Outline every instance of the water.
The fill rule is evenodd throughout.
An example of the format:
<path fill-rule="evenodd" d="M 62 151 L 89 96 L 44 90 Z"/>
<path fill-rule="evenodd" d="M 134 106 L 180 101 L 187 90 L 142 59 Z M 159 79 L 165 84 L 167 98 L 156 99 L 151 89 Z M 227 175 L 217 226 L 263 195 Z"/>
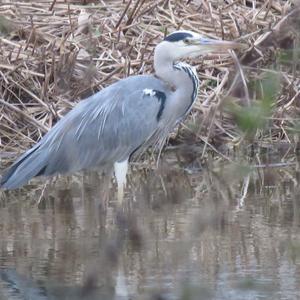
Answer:
<path fill-rule="evenodd" d="M 299 172 L 294 164 L 277 168 L 256 168 L 252 170 L 225 162 L 213 161 L 202 167 L 179 162 L 175 156 L 171 155 L 161 161 L 159 170 L 134 167 L 129 179 L 125 200 L 122 206 L 117 204 L 115 186 L 95 174 L 81 175 L 59 179 L 45 186 L 43 181 L 36 181 L 22 189 L 0 194 L 0 299 L 183 299 L 300 299 L 300 203 Z"/>

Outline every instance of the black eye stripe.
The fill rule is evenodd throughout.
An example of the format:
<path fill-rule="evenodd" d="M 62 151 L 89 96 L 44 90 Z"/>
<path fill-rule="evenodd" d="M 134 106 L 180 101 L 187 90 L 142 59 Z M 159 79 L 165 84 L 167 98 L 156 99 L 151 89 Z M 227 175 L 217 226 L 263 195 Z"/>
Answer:
<path fill-rule="evenodd" d="M 171 42 L 175 42 L 186 39 L 187 38 L 193 37 L 194 36 L 190 33 L 186 32 L 176 32 L 171 34 L 167 36 L 166 36 L 164 40 L 167 41 Z"/>

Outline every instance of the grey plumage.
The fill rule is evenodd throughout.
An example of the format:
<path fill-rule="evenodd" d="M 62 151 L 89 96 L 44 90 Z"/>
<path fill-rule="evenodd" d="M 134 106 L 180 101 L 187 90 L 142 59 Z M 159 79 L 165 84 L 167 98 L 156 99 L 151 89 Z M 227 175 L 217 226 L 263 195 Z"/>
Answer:
<path fill-rule="evenodd" d="M 85 169 L 98 168 L 110 161 L 122 161 L 128 157 L 154 133 L 157 125 L 157 118 L 161 105 L 156 95 L 151 96 L 143 94 L 143 90 L 148 88 L 163 91 L 167 94 L 166 86 L 159 80 L 151 76 L 140 75 L 127 78 L 118 82 L 82 101 L 53 127 L 34 147 L 22 155 L 2 178 L 1 183 L 5 188 L 16 188 L 27 182 L 29 178 L 38 175 L 52 175 L 58 173 L 70 173 Z"/>
<path fill-rule="evenodd" d="M 197 96 L 198 84 L 197 74 L 189 65 L 175 62 L 182 57 L 194 55 L 195 51 L 201 52 L 201 36 L 191 32 L 175 32 L 156 47 L 154 61 L 156 76 L 148 75 L 131 76 L 113 84 L 81 102 L 56 124 L 38 143 L 18 158 L 4 174 L 1 179 L 0 186 L 9 189 L 20 187 L 33 177 L 43 175 L 51 175 L 59 173 L 71 173 L 86 169 L 96 168 L 100 169 L 106 166 L 112 166 L 116 163 L 127 162 L 130 156 L 136 151 L 152 145 L 161 148 L 169 133 L 174 127 L 190 110 Z M 123 174 L 121 180 L 123 186 L 125 178 Z M 127 166 L 122 172 L 126 175 Z"/>

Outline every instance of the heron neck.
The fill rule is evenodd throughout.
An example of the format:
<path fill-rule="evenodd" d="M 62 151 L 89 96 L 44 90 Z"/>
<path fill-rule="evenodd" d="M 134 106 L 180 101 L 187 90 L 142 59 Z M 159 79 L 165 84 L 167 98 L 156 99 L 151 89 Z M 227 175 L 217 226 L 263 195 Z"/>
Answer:
<path fill-rule="evenodd" d="M 182 93 L 183 95 L 187 95 L 192 93 L 193 89 L 193 83 L 191 79 L 187 73 L 183 70 L 175 68 L 174 66 L 174 62 L 171 60 L 159 59 L 155 59 L 154 62 L 154 67 L 156 76 L 158 77 L 167 84 L 170 88 L 178 93 Z"/>
<path fill-rule="evenodd" d="M 154 55 L 154 67 L 156 76 L 166 83 L 176 94 L 177 98 L 183 98 L 190 97 L 192 102 L 195 100 L 198 88 L 199 81 L 196 73 L 194 72 L 192 67 L 187 64 L 179 62 L 175 64 L 174 61 L 162 55 Z"/>

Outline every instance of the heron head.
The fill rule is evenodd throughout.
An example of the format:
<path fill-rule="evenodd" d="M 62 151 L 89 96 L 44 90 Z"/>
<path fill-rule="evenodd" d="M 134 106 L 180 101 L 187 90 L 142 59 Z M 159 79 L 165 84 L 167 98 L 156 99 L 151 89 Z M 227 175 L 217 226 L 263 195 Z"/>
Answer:
<path fill-rule="evenodd" d="M 176 60 L 182 58 L 193 57 L 210 53 L 223 53 L 230 49 L 240 48 L 242 45 L 238 43 L 234 42 L 212 39 L 191 31 L 175 31 L 169 35 L 162 41 L 158 47 L 163 48 L 164 52 L 173 60 Z"/>

